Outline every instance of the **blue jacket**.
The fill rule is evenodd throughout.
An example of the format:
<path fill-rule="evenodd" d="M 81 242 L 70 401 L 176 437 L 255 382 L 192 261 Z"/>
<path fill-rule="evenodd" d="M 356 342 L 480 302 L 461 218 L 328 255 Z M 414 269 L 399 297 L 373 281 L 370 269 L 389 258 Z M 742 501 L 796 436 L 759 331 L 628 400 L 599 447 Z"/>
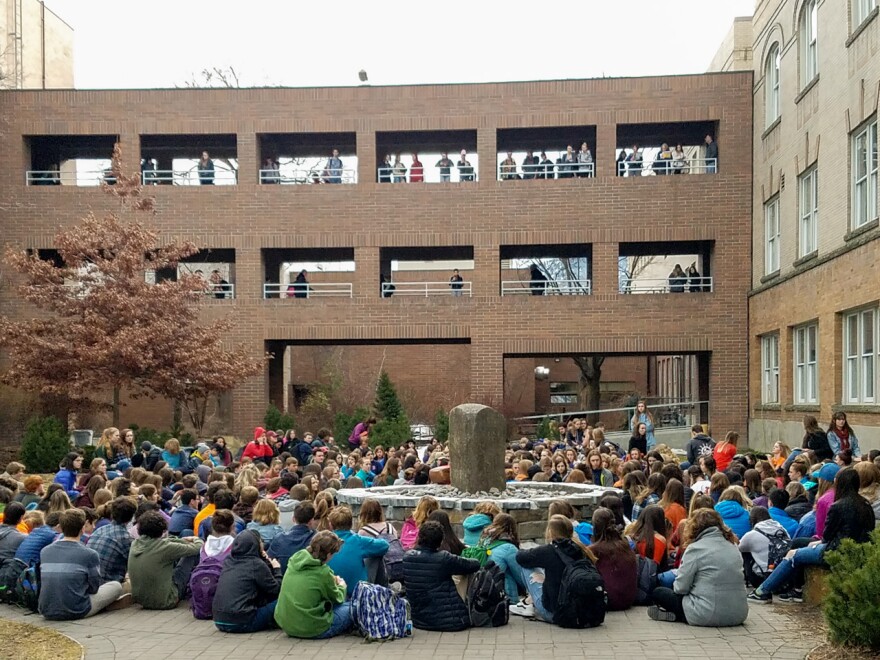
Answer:
<path fill-rule="evenodd" d="M 774 507 L 770 507 L 769 512 L 772 519 L 780 523 L 787 531 L 790 537 L 794 538 L 799 525 L 799 523 L 788 515 L 785 510 Z"/>
<path fill-rule="evenodd" d="M 363 560 L 367 558 L 384 556 L 389 548 L 388 542 L 382 539 L 356 535 L 349 530 L 342 530 L 333 532 L 344 542 L 341 548 L 327 564 L 335 574 L 343 578 L 347 586 L 347 596 L 350 598 L 353 591 L 358 582 L 367 580 L 367 571 Z"/>
<path fill-rule="evenodd" d="M 464 544 L 469 547 L 477 545 L 484 529 L 491 524 L 492 520 L 490 517 L 484 514 L 473 514 L 464 519 L 462 524 L 464 531 Z"/>
<path fill-rule="evenodd" d="M 57 534 L 53 529 L 45 525 L 31 531 L 18 548 L 15 554 L 15 559 L 18 559 L 29 566 L 39 562 L 42 549 L 56 540 Z"/>
<path fill-rule="evenodd" d="M 183 455 L 182 451 L 177 454 L 172 454 L 167 451 L 162 451 L 161 456 L 162 460 L 166 462 L 169 468 L 173 470 L 179 469 L 181 466 Z"/>
<path fill-rule="evenodd" d="M 827 438 L 832 451 L 835 455 L 841 451 L 840 442 L 834 430 L 829 430 L 827 433 Z M 858 440 L 854 433 L 850 431 L 849 439 L 850 447 L 853 457 L 861 457 L 861 452 Z"/>
<path fill-rule="evenodd" d="M 200 524 L 198 531 L 198 537 L 205 541 L 210 536 L 211 532 L 212 516 L 207 516 Z M 234 516 L 235 526 L 235 530 L 236 536 L 246 529 L 246 522 L 237 516 Z"/>
<path fill-rule="evenodd" d="M 796 531 L 792 538 L 810 538 L 816 535 L 816 512 L 814 510 L 805 514 L 801 517 Z"/>
<path fill-rule="evenodd" d="M 518 602 L 520 592 L 527 593 L 527 586 L 523 581 L 522 568 L 516 560 L 518 549 L 513 543 L 502 542 L 489 551 L 489 559 L 501 568 L 505 575 L 505 590 L 512 602 Z"/>
<path fill-rule="evenodd" d="M 77 472 L 67 469 L 62 469 L 54 476 L 54 482 L 62 485 L 70 498 L 73 500 L 80 495 L 79 491 L 76 488 Z"/>
<path fill-rule="evenodd" d="M 367 472 L 361 469 L 354 475 L 358 478 L 363 482 L 365 487 L 371 487 L 374 479 L 376 475 L 371 472 Z"/>
<path fill-rule="evenodd" d="M 306 548 L 315 534 L 315 531 L 306 525 L 296 524 L 286 532 L 276 535 L 267 549 L 267 553 L 270 557 L 279 560 L 282 575 L 286 572 L 288 563 L 291 557 L 299 551 Z"/>
<path fill-rule="evenodd" d="M 749 512 L 737 502 L 730 500 L 726 500 L 718 503 L 714 508 L 721 516 L 724 522 L 734 533 L 740 539 L 752 529 L 749 520 Z"/>
<path fill-rule="evenodd" d="M 171 512 L 171 519 L 168 528 L 169 534 L 177 536 L 186 530 L 190 530 L 193 536 L 195 534 L 194 525 L 194 521 L 199 511 L 188 505 L 181 505 Z"/>

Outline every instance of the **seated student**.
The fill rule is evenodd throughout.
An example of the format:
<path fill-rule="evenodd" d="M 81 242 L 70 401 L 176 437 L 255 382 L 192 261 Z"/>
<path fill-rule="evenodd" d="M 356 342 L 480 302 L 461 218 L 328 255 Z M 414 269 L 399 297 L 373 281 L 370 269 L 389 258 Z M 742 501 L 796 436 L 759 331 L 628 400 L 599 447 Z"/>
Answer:
<path fill-rule="evenodd" d="M 494 518 L 491 524 L 485 528 L 479 542 L 481 546 L 487 547 L 489 557 L 505 574 L 505 590 L 512 603 L 519 602 L 520 593 L 527 593 L 527 587 L 523 578 L 522 567 L 516 562 L 516 555 L 520 546 L 517 523 L 509 514 L 499 513 Z"/>
<path fill-rule="evenodd" d="M 4 511 L 4 516 L 2 525 L 0 525 L 0 563 L 13 559 L 19 547 L 25 539 L 27 535 L 17 529 L 25 513 L 25 507 L 16 501 L 7 505 Z"/>
<path fill-rule="evenodd" d="M 128 568 L 132 597 L 146 609 L 163 610 L 175 608 L 185 591 L 194 562 L 189 564 L 189 570 L 177 570 L 179 561 L 186 557 L 196 557 L 200 552 L 204 542 L 194 537 L 177 538 L 173 537 L 164 537 L 168 525 L 158 511 L 146 511 L 137 520 L 138 538 L 133 542 L 130 553 Z"/>
<path fill-rule="evenodd" d="M 813 508 L 809 501 L 806 490 L 802 484 L 798 482 L 791 482 L 784 487 L 790 497 L 789 504 L 784 511 L 793 519 L 799 522 Z"/>
<path fill-rule="evenodd" d="M 412 515 L 406 519 L 401 529 L 400 538 L 402 544 L 405 550 L 413 549 L 417 541 L 418 531 L 419 527 L 427 520 L 431 513 L 439 509 L 439 503 L 434 497 L 428 495 L 421 497 L 414 510 Z"/>
<path fill-rule="evenodd" d="M 697 626 L 723 627 L 741 625 L 748 616 L 748 605 L 744 584 L 742 560 L 733 534 L 724 524 L 718 512 L 710 509 L 698 509 L 685 523 L 684 542 L 686 549 L 672 589 L 660 586 L 655 589 L 652 596 L 656 604 L 648 607 L 648 617 L 658 621 L 678 621 Z"/>
<path fill-rule="evenodd" d="M 553 622 L 562 582 L 562 576 L 568 564 L 560 557 L 560 553 L 573 560 L 587 558 L 595 564 L 595 557 L 588 547 L 575 537 L 571 520 L 561 515 L 553 515 L 548 522 L 545 538 L 548 543 L 533 549 L 519 550 L 515 558 L 523 569 L 523 579 L 527 586 L 531 603 L 521 602 L 510 606 L 511 614 L 535 618 L 549 623 Z M 541 572 L 533 569 L 543 569 L 543 577 Z"/>
<path fill-rule="evenodd" d="M 773 490 L 768 494 L 769 508 L 769 512 L 772 519 L 780 523 L 786 530 L 790 537 L 794 535 L 798 527 L 798 521 L 794 520 L 786 513 L 785 509 L 789 503 L 789 497 L 787 492 L 783 489 L 778 488 Z"/>
<path fill-rule="evenodd" d="M 740 540 L 738 547 L 743 556 L 744 571 L 747 583 L 753 588 L 758 587 L 770 574 L 775 567 L 770 561 L 771 548 L 775 547 L 774 553 L 778 553 L 780 548 L 786 553 L 791 543 L 789 535 L 783 526 L 771 518 L 768 509 L 764 507 L 754 506 L 749 515 L 752 530 L 746 533 Z"/>
<path fill-rule="evenodd" d="M 403 566 L 408 599 L 412 610 L 413 626 L 420 629 L 447 632 L 465 630 L 471 625 L 467 606 L 458 593 L 452 576 L 473 574 L 481 566 L 477 560 L 458 557 L 440 549 L 443 538 L 443 530 L 439 523 L 429 520 L 420 525 L 415 548 L 404 555 Z"/>
<path fill-rule="evenodd" d="M 748 597 L 751 602 L 770 602 L 776 593 L 782 602 L 802 602 L 802 593 L 799 587 L 802 583 L 802 568 L 808 565 L 826 566 L 824 556 L 826 552 L 836 550 L 845 538 L 849 538 L 858 543 L 868 543 L 875 524 L 873 509 L 859 493 L 860 483 L 859 473 L 853 468 L 846 468 L 839 471 L 835 478 L 835 502 L 830 508 L 821 541 L 814 541 L 806 547 L 789 551 L 785 558 L 766 580 L 753 592 Z M 779 593 L 793 582 L 794 588 L 784 593 Z"/>
<path fill-rule="evenodd" d="M 236 533 L 239 533 L 245 529 L 246 523 L 232 513 L 232 509 L 235 505 L 236 499 L 232 491 L 228 490 L 219 490 L 214 497 L 215 512 L 203 519 L 198 528 L 198 537 L 206 541 L 211 532 L 211 521 L 212 517 L 216 511 L 223 510 L 228 511 L 233 517 Z"/>
<path fill-rule="evenodd" d="M 194 535 L 194 522 L 199 512 L 193 505 L 198 503 L 198 493 L 194 490 L 184 489 L 179 496 L 179 505 L 172 511 L 168 528 L 169 535 L 180 537 L 181 536 L 190 536 Z"/>
<path fill-rule="evenodd" d="M 353 520 L 351 510 L 345 506 L 337 506 L 329 512 L 328 520 L 333 532 L 343 541 L 343 545 L 328 562 L 328 566 L 337 575 L 343 579 L 348 586 L 347 596 L 350 597 L 358 581 L 367 581 L 367 569 L 365 565 L 365 560 L 373 557 L 382 557 L 388 552 L 389 543 L 383 539 L 360 536 L 352 532 Z"/>
<path fill-rule="evenodd" d="M 221 491 L 228 490 L 224 481 L 210 483 L 204 495 L 205 503 L 196 516 L 193 522 L 193 535 L 197 534 L 203 521 L 207 518 L 212 515 L 217 508 L 214 501 L 215 496 Z"/>
<path fill-rule="evenodd" d="M 638 594 L 638 563 L 637 556 L 619 530 L 613 512 L 606 508 L 598 507 L 592 517 L 593 530 L 590 549 L 596 558 L 596 567 L 604 581 L 608 599 L 607 610 L 612 611 L 626 610 L 634 604 Z"/>
<path fill-rule="evenodd" d="M 251 633 L 276 627 L 274 613 L 281 583 L 280 565 L 277 560 L 267 558 L 261 538 L 255 530 L 247 530 L 235 538 L 229 556 L 225 561 L 217 585 L 212 607 L 214 624 L 221 632 L 238 633 Z"/>
<path fill-rule="evenodd" d="M 493 501 L 482 501 L 477 504 L 472 514 L 466 517 L 462 523 L 464 531 L 464 537 L 463 541 L 466 546 L 475 546 L 479 541 L 484 529 L 488 527 L 492 522 L 495 516 L 502 511 Z"/>
<path fill-rule="evenodd" d="M 76 486 L 79 471 L 82 467 L 83 457 L 76 452 L 69 452 L 62 462 L 59 470 L 54 477 L 54 483 L 60 484 L 63 487 L 69 498 L 74 500 L 81 494 Z"/>
<path fill-rule="evenodd" d="M 43 478 L 38 475 L 29 475 L 24 480 L 24 487 L 15 497 L 15 501 L 20 503 L 27 509 L 37 505 L 42 499 L 45 494 L 45 488 Z"/>
<path fill-rule="evenodd" d="M 253 517 L 254 507 L 260 499 L 259 490 L 253 486 L 246 486 L 240 489 L 239 499 L 233 507 L 232 512 L 247 523 L 253 522 Z"/>
<path fill-rule="evenodd" d="M 751 528 L 749 514 L 752 504 L 745 494 L 744 489 L 740 486 L 730 486 L 724 490 L 714 508 L 720 514 L 725 525 L 730 528 L 740 540 Z"/>
<path fill-rule="evenodd" d="M 658 574 L 666 571 L 668 567 L 667 521 L 662 508 L 658 505 L 652 504 L 641 511 L 638 519 L 626 528 L 625 533 L 634 545 L 636 553 L 641 556 L 652 560 L 658 564 Z"/>
<path fill-rule="evenodd" d="M 43 513 L 39 511 L 30 511 L 25 514 L 22 520 L 30 530 L 27 536 L 18 548 L 14 557 L 28 567 L 39 562 L 42 549 L 55 541 L 58 535 L 52 526 L 46 525 L 46 520 Z M 51 514 L 56 526 L 58 523 L 60 514 Z"/>
<path fill-rule="evenodd" d="M 371 487 L 374 479 L 376 475 L 372 472 L 370 459 L 365 457 L 360 462 L 360 468 L 354 475 L 362 481 L 367 488 Z"/>
<path fill-rule="evenodd" d="M 261 536 L 264 546 L 268 547 L 277 535 L 283 532 L 283 530 L 279 523 L 280 517 L 280 513 L 277 505 L 271 499 L 263 499 L 258 502 L 253 510 L 253 521 L 247 524 L 247 528 L 255 531 Z"/>
<path fill-rule="evenodd" d="M 101 576 L 104 581 L 117 581 L 124 584 L 126 578 L 130 550 L 133 540 L 128 527 L 136 512 L 136 508 L 133 498 L 117 497 L 110 505 L 110 515 L 112 523 L 96 529 L 89 539 L 88 547 L 97 552 L 100 560 Z"/>
<path fill-rule="evenodd" d="M 269 557 L 279 560 L 282 576 L 286 571 L 290 558 L 299 551 L 306 548 L 315 534 L 315 528 L 317 524 L 314 505 L 310 501 L 299 502 L 294 510 L 293 517 L 296 524 L 286 531 L 275 536 L 267 551 Z"/>
<path fill-rule="evenodd" d="M 210 518 L 211 532 L 205 541 L 202 556 L 208 557 L 227 556 L 235 538 L 235 520 L 231 510 L 225 509 L 218 509 Z"/>
<path fill-rule="evenodd" d="M 326 639 L 348 632 L 353 624 L 350 606 L 346 601 L 346 582 L 334 573 L 326 563 L 342 548 L 343 541 L 332 532 L 322 531 L 315 534 L 307 548 L 299 551 L 292 557 L 283 578 L 274 614 L 275 623 L 290 637 L 313 639 Z"/>
<path fill-rule="evenodd" d="M 86 513 L 79 509 L 70 509 L 61 514 L 59 523 L 63 536 L 60 540 L 43 548 L 40 557 L 40 580 L 41 584 L 38 602 L 38 610 L 43 617 L 49 620 L 75 620 L 91 616 L 119 601 L 119 606 L 130 604 L 130 597 L 123 599 L 123 587 L 118 581 L 101 583 L 100 562 L 97 552 L 84 546 L 80 540 L 86 521 Z"/>

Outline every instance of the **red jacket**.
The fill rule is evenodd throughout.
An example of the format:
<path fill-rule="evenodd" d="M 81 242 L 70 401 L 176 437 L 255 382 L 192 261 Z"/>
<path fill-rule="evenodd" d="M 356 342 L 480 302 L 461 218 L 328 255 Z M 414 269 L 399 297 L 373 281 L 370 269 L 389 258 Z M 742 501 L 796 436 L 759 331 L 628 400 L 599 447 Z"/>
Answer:
<path fill-rule="evenodd" d="M 260 445 L 255 441 L 250 441 L 243 452 L 242 457 L 247 457 L 255 461 L 260 458 L 271 459 L 274 455 L 271 447 L 267 444 Z"/>

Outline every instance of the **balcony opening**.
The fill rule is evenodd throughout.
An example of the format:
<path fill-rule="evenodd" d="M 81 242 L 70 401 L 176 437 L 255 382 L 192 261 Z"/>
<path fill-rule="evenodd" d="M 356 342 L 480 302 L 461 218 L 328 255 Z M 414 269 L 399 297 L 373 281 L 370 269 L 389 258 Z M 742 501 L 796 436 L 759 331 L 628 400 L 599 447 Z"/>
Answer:
<path fill-rule="evenodd" d="M 142 178 L 144 185 L 176 185 L 180 186 L 235 185 L 238 179 L 237 135 L 233 134 L 163 135 L 144 135 L 140 136 Z"/>
<path fill-rule="evenodd" d="M 655 176 L 693 174 L 715 174 L 719 168 L 717 153 L 713 156 L 712 148 L 707 145 L 706 136 L 711 135 L 714 144 L 719 122 L 713 121 L 696 121 L 647 124 L 621 124 L 617 125 L 616 148 L 616 172 L 618 176 Z"/>
<path fill-rule="evenodd" d="M 567 245 L 509 245 L 500 247 L 501 296 L 520 295 L 591 295 L 592 246 L 588 244 L 569 244 Z"/>
<path fill-rule="evenodd" d="M 355 271 L 354 248 L 268 248 L 262 250 L 265 281 L 263 291 L 264 299 L 273 299 L 349 298 L 353 297 L 353 275 Z"/>
<path fill-rule="evenodd" d="M 182 275 L 197 275 L 203 279 L 203 286 L 193 293 L 203 294 L 206 299 L 226 300 L 235 298 L 235 250 L 230 248 L 206 248 L 185 259 L 174 268 L 163 269 L 145 272 L 145 281 L 152 284 L 164 281 L 177 281 Z"/>
<path fill-rule="evenodd" d="M 512 128 L 497 130 L 497 180 L 531 180 L 591 178 L 595 176 L 596 148 L 596 126 L 565 126 L 561 127 Z"/>
<path fill-rule="evenodd" d="M 45 135 L 41 136 L 25 136 L 25 150 L 28 157 L 29 167 L 26 171 L 26 186 L 98 186 L 105 181 L 110 184 L 116 183 L 110 170 L 113 148 L 118 139 L 117 135 Z"/>
<path fill-rule="evenodd" d="M 310 185 L 315 184 L 357 184 L 358 163 L 356 137 L 355 132 L 327 132 L 323 133 L 266 133 L 258 135 L 258 142 L 260 165 L 258 181 L 262 184 Z"/>
<path fill-rule="evenodd" d="M 474 263 L 472 246 L 446 246 L 442 247 L 416 247 L 380 248 L 380 274 L 379 293 L 384 298 L 401 297 L 428 297 L 432 296 L 469 297 L 473 295 L 473 277 Z"/>
<path fill-rule="evenodd" d="M 377 179 L 378 183 L 428 183 L 473 182 L 478 180 L 477 130 L 444 130 L 440 131 L 420 131 L 376 132 Z"/>
<path fill-rule="evenodd" d="M 711 270 L 711 258 L 714 247 L 714 241 L 680 241 L 676 242 L 625 243 L 619 244 L 618 268 L 619 274 L 619 293 L 628 294 L 707 293 L 714 291 L 714 281 Z"/>

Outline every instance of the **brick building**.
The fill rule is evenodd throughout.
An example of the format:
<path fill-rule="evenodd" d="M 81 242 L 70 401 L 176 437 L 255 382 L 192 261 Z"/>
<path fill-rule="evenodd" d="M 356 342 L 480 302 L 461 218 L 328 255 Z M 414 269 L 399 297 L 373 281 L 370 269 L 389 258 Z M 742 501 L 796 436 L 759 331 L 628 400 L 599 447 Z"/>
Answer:
<path fill-rule="evenodd" d="M 4 239 L 22 247 L 48 251 L 56 227 L 76 222 L 86 211 L 113 208 L 113 200 L 93 186 L 99 179 L 79 166 L 57 186 L 37 185 L 55 166 L 71 160 L 103 164 L 117 138 L 130 169 L 146 161 L 157 202 L 156 227 L 168 238 L 192 240 L 206 251 L 188 267 L 220 271 L 231 284 L 228 297 L 205 299 L 204 316 L 232 315 L 237 324 L 230 340 L 243 343 L 256 355 L 268 350 L 275 355 L 264 374 L 239 385 L 217 423 L 241 435 L 261 419 L 267 400 L 289 404 L 296 370 L 308 368 L 305 348 L 344 346 L 375 374 L 384 361 L 402 389 L 452 392 L 445 404 L 474 400 L 504 405 L 506 363 L 597 353 L 622 360 L 680 354 L 694 359 L 699 398 L 710 402 L 698 415 L 716 429 L 744 429 L 746 418 L 747 295 L 751 284 L 752 72 L 686 76 L 462 85 L 297 89 L 248 89 L 6 92 L 0 95 L 0 111 L 10 119 L 0 146 L 0 199 L 13 201 L 1 217 Z M 620 259 L 643 255 L 684 255 L 699 264 L 707 285 L 672 294 L 667 283 L 634 291 L 621 286 Z M 582 267 L 572 284 L 549 282 L 547 295 L 517 295 L 530 281 L 503 266 L 539 258 L 576 259 Z M 522 154 L 530 149 L 556 154 L 588 142 L 594 167 L 576 170 L 560 165 L 551 180 L 522 171 Z M 424 153 L 425 183 L 380 183 L 385 153 Z M 658 176 L 652 158 L 662 142 L 680 143 L 695 157 L 682 176 Z M 465 295 L 451 296 L 447 270 L 403 274 L 402 263 L 468 263 Z M 352 264 L 333 272 L 311 272 L 309 298 L 287 297 L 290 273 L 313 261 Z M 170 418 L 170 404 L 156 400 L 126 407 L 122 421 L 164 427 Z M 474 181 L 459 181 L 460 170 L 453 169 L 450 182 L 437 182 L 436 154 L 447 151 L 455 162 L 463 148 L 471 155 Z M 204 150 L 218 163 L 217 185 L 198 185 L 197 175 L 177 170 Z M 301 174 L 290 169 L 313 158 L 322 163 L 333 148 L 339 149 L 344 173 L 320 168 Z M 618 154 L 638 143 L 645 156 L 643 168 L 617 166 Z M 717 169 L 701 157 L 705 134 L 715 135 L 721 151 Z M 8 286 L 0 287 L 0 304 L 13 315 L 27 313 Z M 513 180 L 500 166 L 509 151 L 520 161 Z M 397 286 L 394 296 L 380 295 L 380 276 L 389 274 Z M 279 175 L 265 169 L 267 157 L 285 162 Z M 340 185 L 316 185 L 339 174 Z M 439 286 L 425 285 L 442 272 Z M 642 381 L 636 366 L 631 381 Z"/>

